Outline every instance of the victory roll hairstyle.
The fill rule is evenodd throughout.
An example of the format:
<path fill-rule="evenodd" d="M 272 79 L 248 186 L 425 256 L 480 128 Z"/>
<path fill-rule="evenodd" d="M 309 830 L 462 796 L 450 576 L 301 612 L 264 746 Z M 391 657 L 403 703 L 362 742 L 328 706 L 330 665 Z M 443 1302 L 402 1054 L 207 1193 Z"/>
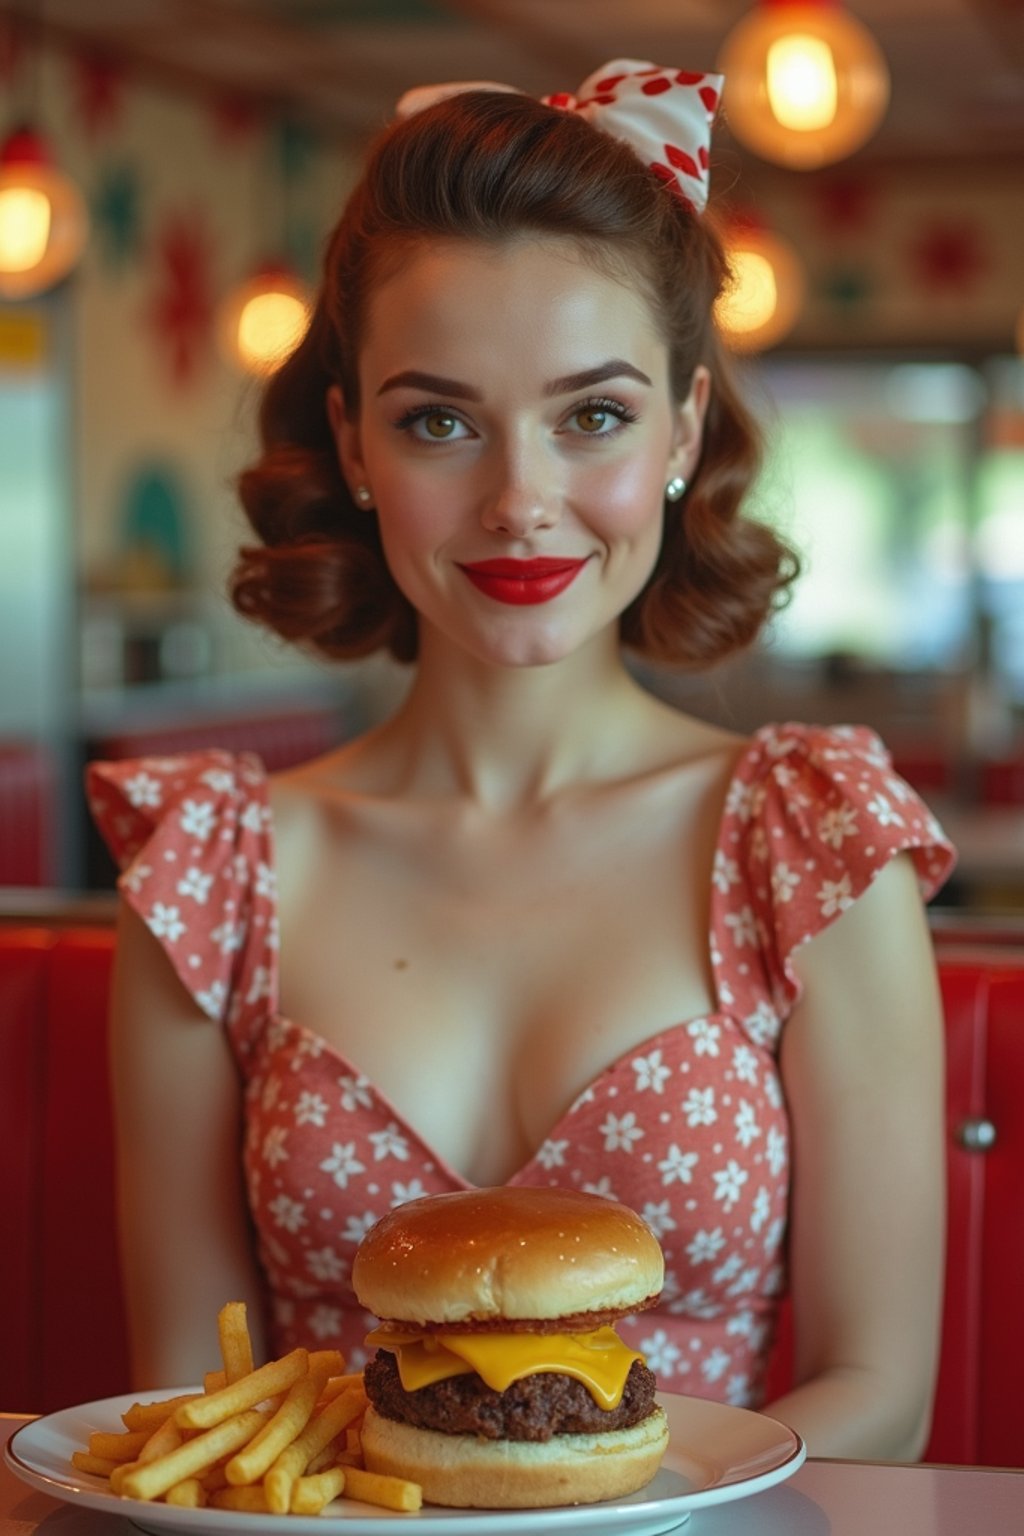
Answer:
<path fill-rule="evenodd" d="M 230 587 L 238 611 L 325 656 L 352 659 L 386 647 L 401 662 L 417 656 L 417 615 L 388 572 L 374 517 L 354 503 L 341 474 L 325 405 L 329 386 L 340 385 L 348 412 L 359 409 L 358 361 L 371 296 L 423 240 L 454 239 L 488 243 L 547 236 L 571 240 L 598 269 L 640 288 L 669 349 L 671 387 L 678 402 L 687 398 L 698 364 L 708 367 L 712 382 L 701 458 L 684 501 L 666 504 L 662 551 L 648 583 L 620 619 L 623 643 L 650 659 L 692 668 L 714 664 L 750 644 L 796 574 L 796 558 L 769 528 L 740 516 L 740 506 L 760 466 L 761 433 L 739 396 L 713 322 L 713 304 L 729 277 L 722 245 L 711 224 L 642 164 L 630 148 L 580 118 L 517 93 L 475 90 L 452 96 L 387 128 L 371 148 L 365 170 L 328 242 L 321 290 L 306 337 L 269 381 L 260 408 L 261 456 L 238 477 L 239 496 L 259 544 L 242 548 Z"/>

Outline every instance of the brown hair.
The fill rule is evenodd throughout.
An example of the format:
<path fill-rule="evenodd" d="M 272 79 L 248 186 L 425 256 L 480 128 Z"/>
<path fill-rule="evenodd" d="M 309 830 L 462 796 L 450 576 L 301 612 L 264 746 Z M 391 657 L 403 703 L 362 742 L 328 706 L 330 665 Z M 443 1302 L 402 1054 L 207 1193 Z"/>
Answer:
<path fill-rule="evenodd" d="M 373 516 L 355 506 L 342 479 L 326 412 L 327 388 L 340 383 L 348 411 L 358 409 L 358 356 L 371 294 L 420 239 L 441 237 L 493 242 L 533 233 L 571 238 L 588 259 L 638 283 L 658 319 L 670 353 L 670 383 L 678 401 L 686 399 L 698 363 L 710 369 L 712 382 L 700 463 L 682 503 L 666 503 L 662 550 L 649 582 L 620 619 L 623 642 L 651 659 L 693 667 L 715 663 L 751 643 L 796 574 L 796 558 L 769 528 L 740 516 L 740 505 L 760 466 L 761 442 L 757 424 L 740 399 L 713 322 L 712 307 L 729 274 L 714 225 L 641 165 L 633 151 L 576 116 L 511 92 L 472 91 L 459 94 L 387 128 L 371 148 L 365 170 L 328 244 L 322 288 L 308 333 L 266 386 L 260 413 L 262 456 L 239 476 L 239 497 L 261 545 L 242 549 L 230 590 L 239 611 L 326 655 L 350 659 L 386 646 L 399 660 L 413 660 L 417 649 L 416 614 L 389 574 Z"/>

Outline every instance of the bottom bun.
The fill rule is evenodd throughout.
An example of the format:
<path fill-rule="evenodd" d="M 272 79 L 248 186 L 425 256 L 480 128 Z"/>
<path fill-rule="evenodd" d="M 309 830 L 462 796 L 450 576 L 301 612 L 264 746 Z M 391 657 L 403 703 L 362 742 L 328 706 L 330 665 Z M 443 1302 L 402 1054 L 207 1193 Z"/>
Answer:
<path fill-rule="evenodd" d="M 366 1413 L 361 1438 L 366 1468 L 420 1483 L 425 1502 L 456 1507 L 521 1508 L 593 1503 L 621 1497 L 642 1488 L 656 1473 L 668 1444 L 668 1425 L 663 1411 L 657 1407 L 640 1424 L 624 1429 L 588 1434 L 557 1435 L 545 1442 L 490 1440 L 470 1435 L 451 1435 L 386 1419 L 370 1407 Z"/>

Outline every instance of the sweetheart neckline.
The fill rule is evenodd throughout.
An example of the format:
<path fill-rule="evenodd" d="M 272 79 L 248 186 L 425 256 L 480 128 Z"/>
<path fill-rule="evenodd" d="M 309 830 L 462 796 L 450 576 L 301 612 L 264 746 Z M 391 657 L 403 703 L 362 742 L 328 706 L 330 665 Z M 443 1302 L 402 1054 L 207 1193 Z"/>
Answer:
<path fill-rule="evenodd" d="M 326 1052 L 334 1061 L 345 1067 L 358 1083 L 363 1084 L 426 1155 L 427 1159 L 441 1172 L 467 1190 L 485 1187 L 470 1180 L 434 1149 L 393 1101 L 355 1062 L 331 1042 L 309 1027 L 278 1011 L 266 1015 L 261 1037 L 275 1024 L 284 1025 L 316 1043 L 318 1050 L 311 1055 L 314 1060 Z M 718 1008 L 664 1027 L 623 1050 L 596 1073 L 578 1092 L 548 1130 L 536 1150 L 503 1181 L 501 1187 L 515 1185 L 538 1163 L 541 1151 L 583 1102 L 594 1095 L 599 1085 L 630 1057 L 649 1053 L 659 1040 L 688 1030 L 696 1023 L 713 1021 L 736 1022 L 728 1013 Z"/>

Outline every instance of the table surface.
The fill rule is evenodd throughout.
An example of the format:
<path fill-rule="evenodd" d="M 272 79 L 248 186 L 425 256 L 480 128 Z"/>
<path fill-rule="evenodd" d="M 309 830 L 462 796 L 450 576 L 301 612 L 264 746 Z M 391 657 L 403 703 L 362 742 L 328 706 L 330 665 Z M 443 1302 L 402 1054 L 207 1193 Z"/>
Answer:
<path fill-rule="evenodd" d="M 1006 1536 L 1024 1531 L 1024 1472 L 973 1468 L 905 1466 L 824 1460 L 807 1462 L 787 1483 L 749 1498 L 694 1513 L 685 1530 L 693 1536 L 891 1536 Z M 131 1536 L 135 1529 L 126 1519 L 68 1506 L 32 1490 L 0 1462 L 0 1536 Z M 25 1421 L 24 1417 L 0 1414 L 0 1445 Z"/>

